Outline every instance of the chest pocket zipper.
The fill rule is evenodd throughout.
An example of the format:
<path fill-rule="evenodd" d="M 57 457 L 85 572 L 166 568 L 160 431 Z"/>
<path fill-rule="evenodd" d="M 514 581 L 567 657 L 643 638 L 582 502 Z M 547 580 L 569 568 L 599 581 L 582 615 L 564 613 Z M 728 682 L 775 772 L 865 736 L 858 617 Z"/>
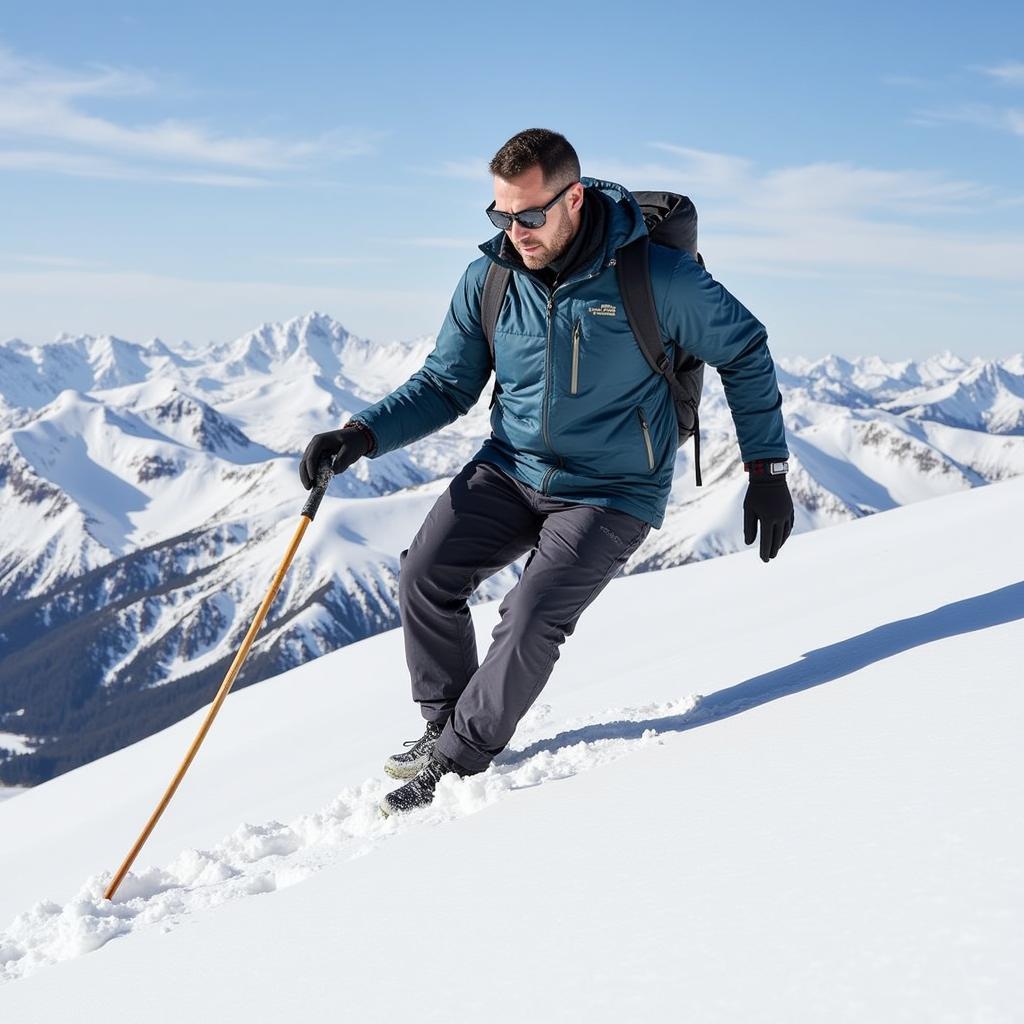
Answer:
<path fill-rule="evenodd" d="M 572 360 L 571 377 L 570 394 L 576 395 L 578 391 L 579 369 L 580 347 L 582 320 L 578 319 L 574 325 L 572 337 Z"/>
<path fill-rule="evenodd" d="M 638 407 L 637 412 L 641 427 L 646 450 L 649 472 L 655 470 L 655 463 L 652 443 L 648 423 L 644 412 L 642 408 Z"/>

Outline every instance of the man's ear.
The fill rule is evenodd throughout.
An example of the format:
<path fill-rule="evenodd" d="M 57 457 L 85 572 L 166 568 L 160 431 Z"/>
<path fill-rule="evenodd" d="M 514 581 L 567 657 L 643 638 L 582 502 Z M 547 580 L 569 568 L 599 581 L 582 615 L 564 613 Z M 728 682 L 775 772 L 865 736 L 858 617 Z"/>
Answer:
<path fill-rule="evenodd" d="M 579 210 L 582 205 L 584 193 L 584 186 L 578 182 L 567 192 L 567 198 L 569 202 L 569 208 L 574 211 Z"/>

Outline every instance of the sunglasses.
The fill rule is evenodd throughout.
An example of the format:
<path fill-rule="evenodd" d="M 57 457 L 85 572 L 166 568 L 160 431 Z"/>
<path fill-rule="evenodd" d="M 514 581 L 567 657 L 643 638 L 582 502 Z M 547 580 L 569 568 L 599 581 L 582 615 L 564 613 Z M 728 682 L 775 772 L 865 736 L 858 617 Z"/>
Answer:
<path fill-rule="evenodd" d="M 572 182 L 560 191 L 552 200 L 542 207 L 532 208 L 513 213 L 496 210 L 494 201 L 487 207 L 486 212 L 489 219 L 494 226 L 502 230 L 510 230 L 514 221 L 528 229 L 539 229 L 545 225 L 547 212 L 554 207 L 570 188 L 578 182 Z"/>

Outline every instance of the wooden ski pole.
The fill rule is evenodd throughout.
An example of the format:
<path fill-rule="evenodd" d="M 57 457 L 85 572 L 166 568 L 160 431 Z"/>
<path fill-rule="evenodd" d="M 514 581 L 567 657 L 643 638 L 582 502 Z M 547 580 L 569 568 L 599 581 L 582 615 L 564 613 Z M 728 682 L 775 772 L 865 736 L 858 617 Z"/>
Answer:
<path fill-rule="evenodd" d="M 285 576 L 306 529 L 312 521 L 323 498 L 332 475 L 330 460 L 325 460 L 320 466 L 316 482 L 302 510 L 300 522 L 268 591 L 241 645 L 226 674 L 207 715 L 182 763 L 139 837 L 103 895 L 108 900 L 112 898 L 173 796 L 194 758 L 231 688 Z"/>

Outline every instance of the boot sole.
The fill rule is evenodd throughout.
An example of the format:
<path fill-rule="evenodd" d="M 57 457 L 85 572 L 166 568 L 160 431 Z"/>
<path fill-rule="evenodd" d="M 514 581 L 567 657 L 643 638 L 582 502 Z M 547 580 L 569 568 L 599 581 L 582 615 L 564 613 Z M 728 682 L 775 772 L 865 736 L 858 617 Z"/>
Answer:
<path fill-rule="evenodd" d="M 389 818 L 393 815 L 400 815 L 407 812 L 407 809 L 392 806 L 386 796 L 378 806 L 378 811 L 379 815 L 385 818 Z"/>
<path fill-rule="evenodd" d="M 390 760 L 385 762 L 384 766 L 384 770 L 386 774 L 395 779 L 408 780 L 414 778 L 419 772 L 424 765 L 428 762 L 429 758 L 423 758 L 420 762 L 409 764 L 396 763 Z"/>

